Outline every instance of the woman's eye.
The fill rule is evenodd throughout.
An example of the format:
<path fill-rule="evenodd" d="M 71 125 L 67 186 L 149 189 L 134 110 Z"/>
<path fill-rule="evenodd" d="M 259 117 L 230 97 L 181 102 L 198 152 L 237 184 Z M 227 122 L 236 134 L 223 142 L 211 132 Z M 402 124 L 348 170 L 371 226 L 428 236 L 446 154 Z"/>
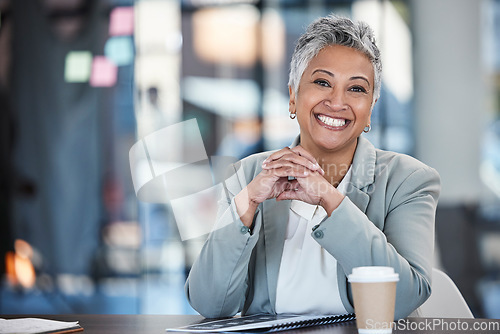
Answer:
<path fill-rule="evenodd" d="M 330 87 L 330 85 L 328 81 L 319 79 L 317 80 L 315 80 L 314 83 L 320 85 L 324 87 Z"/>
<path fill-rule="evenodd" d="M 354 92 L 366 93 L 366 89 L 364 87 L 360 86 L 353 86 L 355 87 L 351 87 L 350 90 Z"/>

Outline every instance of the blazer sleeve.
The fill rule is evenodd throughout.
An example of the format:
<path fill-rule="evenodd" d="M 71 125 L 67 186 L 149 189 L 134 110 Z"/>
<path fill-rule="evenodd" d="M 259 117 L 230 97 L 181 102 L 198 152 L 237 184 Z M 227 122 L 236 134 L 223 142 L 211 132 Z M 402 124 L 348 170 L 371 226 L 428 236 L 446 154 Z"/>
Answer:
<path fill-rule="evenodd" d="M 414 171 L 404 179 L 387 201 L 385 215 L 382 228 L 377 227 L 347 196 L 335 211 L 315 229 L 312 235 L 325 249 L 335 257 L 346 275 L 351 273 L 353 268 L 359 266 L 392 266 L 399 275 L 399 281 L 397 285 L 395 319 L 403 318 L 407 316 L 423 303 L 430 295 L 431 290 L 430 283 L 433 261 L 435 212 L 440 189 L 440 181 L 438 173 L 430 167 L 424 167 Z"/>
<path fill-rule="evenodd" d="M 191 269 L 185 285 L 185 290 L 188 301 L 195 310 L 205 317 L 210 318 L 228 317 L 240 312 L 244 304 L 247 287 L 248 267 L 252 251 L 258 240 L 261 222 L 259 209 L 255 214 L 252 234 L 243 224 L 237 213 L 233 197 L 240 192 L 246 185 L 243 173 L 232 164 L 232 176 L 225 180 L 218 204 L 217 222 L 214 229 L 209 235 L 199 255 Z"/>

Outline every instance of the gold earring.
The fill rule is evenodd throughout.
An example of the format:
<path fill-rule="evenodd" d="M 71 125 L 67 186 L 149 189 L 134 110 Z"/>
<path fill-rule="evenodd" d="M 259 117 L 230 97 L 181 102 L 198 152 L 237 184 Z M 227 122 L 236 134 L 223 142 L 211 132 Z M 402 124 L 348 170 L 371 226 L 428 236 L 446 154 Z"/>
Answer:
<path fill-rule="evenodd" d="M 296 113 L 294 113 L 290 112 L 290 117 L 291 119 L 295 119 L 296 117 Z"/>

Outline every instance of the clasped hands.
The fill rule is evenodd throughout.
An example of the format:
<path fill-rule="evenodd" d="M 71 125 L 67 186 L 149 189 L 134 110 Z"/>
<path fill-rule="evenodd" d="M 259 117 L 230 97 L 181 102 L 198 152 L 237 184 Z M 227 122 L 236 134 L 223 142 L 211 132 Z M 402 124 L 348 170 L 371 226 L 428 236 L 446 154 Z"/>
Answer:
<path fill-rule="evenodd" d="M 286 200 L 298 200 L 315 205 L 321 205 L 330 217 L 332 212 L 340 203 L 344 197 L 338 190 L 325 179 L 325 173 L 312 155 L 299 145 L 291 149 L 287 147 L 272 154 L 262 164 L 262 171 L 248 184 L 246 188 L 235 197 L 235 203 L 239 214 L 243 224 L 250 227 L 256 210 L 258 205 L 267 199 Z"/>

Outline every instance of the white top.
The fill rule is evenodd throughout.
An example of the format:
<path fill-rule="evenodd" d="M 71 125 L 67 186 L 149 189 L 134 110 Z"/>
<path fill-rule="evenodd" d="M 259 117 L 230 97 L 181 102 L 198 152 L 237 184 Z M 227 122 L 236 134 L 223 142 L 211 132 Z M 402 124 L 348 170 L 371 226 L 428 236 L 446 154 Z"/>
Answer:
<path fill-rule="evenodd" d="M 278 314 L 284 313 L 303 314 L 342 314 L 347 312 L 342 303 L 337 285 L 337 262 L 335 258 L 319 245 L 311 235 L 313 227 L 323 221 L 327 214 L 323 207 L 306 203 L 301 201 L 293 200 L 291 203 L 290 212 L 278 279 L 276 301 L 276 310 Z M 347 186 L 351 179 L 351 168 L 350 168 L 337 188 L 341 193 L 345 194 Z"/>

